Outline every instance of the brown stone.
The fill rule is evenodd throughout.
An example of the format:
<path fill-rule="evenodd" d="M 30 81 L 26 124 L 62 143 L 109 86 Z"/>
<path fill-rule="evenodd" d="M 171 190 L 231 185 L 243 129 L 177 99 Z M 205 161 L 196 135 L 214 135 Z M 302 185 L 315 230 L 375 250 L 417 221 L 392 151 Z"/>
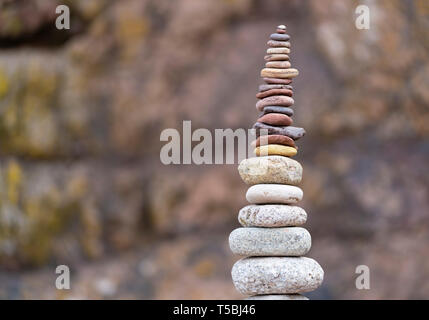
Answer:
<path fill-rule="evenodd" d="M 291 63 L 288 61 L 269 61 L 264 65 L 268 68 L 277 68 L 286 69 L 291 67 Z"/>
<path fill-rule="evenodd" d="M 289 60 L 289 56 L 285 54 L 269 54 L 264 56 L 264 60 L 269 61 L 282 61 Z"/>
<path fill-rule="evenodd" d="M 293 120 L 288 116 L 284 114 L 276 113 L 271 113 L 264 115 L 256 121 L 275 126 L 288 126 L 292 124 Z"/>
<path fill-rule="evenodd" d="M 263 98 L 275 95 L 286 95 L 292 97 L 293 93 L 293 91 L 288 89 L 273 89 L 262 92 L 260 92 L 255 96 L 259 99 L 263 99 Z"/>
<path fill-rule="evenodd" d="M 297 149 L 298 149 L 293 139 L 287 136 L 281 135 L 269 135 L 267 136 L 261 136 L 256 139 L 252 144 L 253 147 L 259 147 L 261 144 L 261 139 L 263 140 L 262 143 L 265 144 L 277 144 L 289 146 L 293 147 Z"/>
<path fill-rule="evenodd" d="M 288 84 L 292 83 L 292 79 L 283 79 L 268 77 L 264 77 L 263 80 L 268 84 Z"/>
<path fill-rule="evenodd" d="M 281 34 L 285 34 L 286 32 L 286 30 L 280 29 L 276 29 L 276 32 Z"/>
<path fill-rule="evenodd" d="M 276 96 L 270 96 L 260 100 L 256 103 L 256 107 L 258 111 L 262 111 L 265 106 L 286 106 L 286 107 L 290 106 L 294 104 L 294 100 L 291 97 L 287 96 L 278 95 Z"/>
<path fill-rule="evenodd" d="M 264 84 L 259 86 L 259 92 L 262 92 L 273 89 L 288 89 L 293 91 L 293 87 L 291 85 L 279 84 Z"/>

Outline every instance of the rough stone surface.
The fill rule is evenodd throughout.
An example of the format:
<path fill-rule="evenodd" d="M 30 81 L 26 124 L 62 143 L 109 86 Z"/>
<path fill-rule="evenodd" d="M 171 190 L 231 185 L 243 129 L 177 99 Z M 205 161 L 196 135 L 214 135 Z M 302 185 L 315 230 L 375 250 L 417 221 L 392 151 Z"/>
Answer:
<path fill-rule="evenodd" d="M 295 127 L 291 126 L 281 127 L 277 127 L 268 125 L 258 122 L 256 122 L 253 127 L 253 128 L 258 129 L 264 129 L 268 130 L 268 134 L 270 134 L 283 135 L 288 136 L 294 140 L 297 140 L 304 136 L 306 132 L 303 128 Z M 257 135 L 259 136 L 259 130 L 256 131 Z"/>
<path fill-rule="evenodd" d="M 266 136 L 261 136 L 256 139 L 251 145 L 254 147 L 257 147 L 261 145 L 273 144 L 277 144 L 289 146 L 296 148 L 298 151 L 298 147 L 295 144 L 294 140 L 291 138 L 287 136 L 279 135 L 270 135 Z"/>
<path fill-rule="evenodd" d="M 239 211 L 238 218 L 239 223 L 244 227 L 266 227 L 270 228 L 275 227 L 300 226 L 306 223 L 307 217 L 305 210 L 298 206 L 282 205 L 249 205 L 244 207 Z"/>
<path fill-rule="evenodd" d="M 262 228 L 258 227 L 242 227 L 232 231 L 229 237 L 229 243 L 231 251 L 236 255 L 247 256 L 303 256 L 311 249 L 311 237 L 309 233 L 306 229 L 299 227 Z"/>
<path fill-rule="evenodd" d="M 275 106 L 265 106 L 262 111 L 262 116 L 263 114 L 274 113 L 281 113 L 285 114 L 289 116 L 293 116 L 294 112 L 292 108 L 287 107 Z"/>
<path fill-rule="evenodd" d="M 312 291 L 319 287 L 323 280 L 324 274 L 323 270 L 319 264 L 313 259 L 305 257 L 252 257 L 239 260 L 234 265 L 231 272 L 233 281 L 235 286 L 238 291 L 245 295 L 278 294 L 283 294 L 300 293 Z"/>
<path fill-rule="evenodd" d="M 293 156 L 297 154 L 297 149 L 289 146 L 274 144 L 269 144 L 265 145 L 259 145 L 261 146 L 255 148 L 254 153 L 258 156 L 281 155 L 279 156 L 289 157 Z"/>
<path fill-rule="evenodd" d="M 299 74 L 298 70 L 293 68 L 284 69 L 270 68 L 263 68 L 260 73 L 261 77 L 286 78 L 293 78 L 298 76 Z"/>
<path fill-rule="evenodd" d="M 258 184 L 252 186 L 248 189 L 246 194 L 246 198 L 250 203 L 255 204 L 294 204 L 302 200 L 303 195 L 303 191 L 298 187 L 289 185 L 273 184 Z"/>
<path fill-rule="evenodd" d="M 273 105 L 280 106 L 286 106 L 286 107 L 290 106 L 294 104 L 294 99 L 288 96 L 271 96 L 260 100 L 256 103 L 256 107 L 258 111 L 262 111 L 263 108 L 267 106 Z"/>
<path fill-rule="evenodd" d="M 295 294 L 283 295 L 277 294 L 279 295 L 258 295 L 245 298 L 245 300 L 309 300 L 308 298 L 304 296 L 299 294 Z"/>
<path fill-rule="evenodd" d="M 287 157 L 272 155 L 274 156 L 255 157 L 242 160 L 238 166 L 238 170 L 241 177 L 246 184 L 251 185 L 266 183 L 285 184 L 297 185 L 301 182 L 302 176 L 302 167 L 299 162 Z"/>

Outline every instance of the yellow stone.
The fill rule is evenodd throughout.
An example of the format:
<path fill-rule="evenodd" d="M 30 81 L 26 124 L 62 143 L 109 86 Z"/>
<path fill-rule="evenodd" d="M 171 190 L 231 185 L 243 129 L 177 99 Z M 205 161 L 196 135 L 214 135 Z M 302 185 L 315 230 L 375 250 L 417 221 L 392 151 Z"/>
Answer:
<path fill-rule="evenodd" d="M 292 78 L 297 77 L 299 73 L 297 69 L 292 68 L 284 69 L 269 68 L 265 68 L 261 70 L 261 77 L 265 77 L 282 78 Z"/>
<path fill-rule="evenodd" d="M 269 144 L 262 146 L 256 147 L 254 151 L 257 156 L 276 155 L 286 156 L 289 157 L 293 156 L 297 154 L 297 150 L 295 148 L 287 146 L 276 144 Z"/>

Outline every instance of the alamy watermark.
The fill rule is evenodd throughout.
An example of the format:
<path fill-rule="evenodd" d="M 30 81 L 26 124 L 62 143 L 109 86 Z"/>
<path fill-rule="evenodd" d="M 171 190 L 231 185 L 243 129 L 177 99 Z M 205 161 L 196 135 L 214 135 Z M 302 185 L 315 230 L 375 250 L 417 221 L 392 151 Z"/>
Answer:
<path fill-rule="evenodd" d="M 364 290 L 362 289 L 369 290 L 370 288 L 370 270 L 368 266 L 364 265 L 358 265 L 355 270 L 355 273 L 360 275 L 356 278 L 355 283 L 355 285 L 358 290 Z"/>
<path fill-rule="evenodd" d="M 164 165 L 177 164 L 233 164 L 241 162 L 241 160 L 254 156 L 255 142 L 258 136 L 260 136 L 260 146 L 268 145 L 268 130 L 264 129 L 250 129 L 246 130 L 241 128 L 235 130 L 229 129 L 215 129 L 214 132 L 204 128 L 199 128 L 193 131 L 191 121 L 183 121 L 182 132 L 173 128 L 164 129 L 160 135 L 160 141 L 167 143 L 160 149 L 160 160 Z M 260 155 L 264 155 L 265 149 L 260 149 Z"/>
<path fill-rule="evenodd" d="M 59 275 L 56 277 L 55 283 L 55 287 L 59 290 L 68 290 L 71 288 L 70 285 L 70 270 L 68 266 L 66 265 L 60 265 L 56 267 L 55 272 L 55 273 Z"/>

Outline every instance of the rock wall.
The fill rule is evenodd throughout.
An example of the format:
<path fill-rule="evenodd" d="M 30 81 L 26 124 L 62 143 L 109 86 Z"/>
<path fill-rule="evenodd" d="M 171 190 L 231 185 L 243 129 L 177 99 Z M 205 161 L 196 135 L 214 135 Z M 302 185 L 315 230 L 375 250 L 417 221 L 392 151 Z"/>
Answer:
<path fill-rule="evenodd" d="M 54 290 L 41 280 L 29 290 L 27 284 L 47 277 L 48 269 L 59 263 L 68 263 L 80 270 L 76 280 L 79 297 L 105 297 L 86 288 L 94 268 L 109 281 L 128 289 L 116 290 L 112 297 L 183 298 L 236 297 L 228 272 L 233 260 L 226 248 L 227 236 L 236 225 L 236 213 L 245 203 L 245 189 L 233 165 L 201 166 L 164 166 L 159 162 L 160 132 L 165 128 L 181 128 L 183 120 L 192 120 L 192 128 L 250 128 L 257 113 L 243 112 L 257 101 L 251 93 L 256 89 L 267 36 L 275 25 L 285 23 L 292 38 L 293 53 L 291 58 L 301 73 L 294 83 L 297 121 L 308 130 L 297 158 L 304 166 L 304 207 L 311 215 L 308 222 L 314 245 L 309 254 L 320 262 L 325 270 L 325 283 L 312 298 L 427 298 L 429 290 L 422 282 L 429 274 L 429 266 L 426 258 L 429 199 L 429 178 L 427 174 L 429 122 L 429 6 L 426 0 L 361 2 L 370 6 L 371 27 L 368 31 L 355 29 L 355 1 L 174 0 L 142 0 L 14 1 L 2 0 L 0 7 L 0 264 L 5 281 L 0 296 L 13 297 L 17 285 L 31 298 L 43 289 L 47 297 L 57 297 Z M 371 268 L 372 288 L 368 291 L 356 291 L 354 268 L 362 263 Z M 55 6 L 64 3 L 71 7 L 71 31 L 55 30 Z M 121 269 L 121 262 L 132 270 L 142 265 L 142 272 L 121 277 L 105 268 Z M 177 254 L 174 260 L 167 254 L 168 248 L 175 248 Z M 174 275 L 183 272 L 186 285 Z"/>

